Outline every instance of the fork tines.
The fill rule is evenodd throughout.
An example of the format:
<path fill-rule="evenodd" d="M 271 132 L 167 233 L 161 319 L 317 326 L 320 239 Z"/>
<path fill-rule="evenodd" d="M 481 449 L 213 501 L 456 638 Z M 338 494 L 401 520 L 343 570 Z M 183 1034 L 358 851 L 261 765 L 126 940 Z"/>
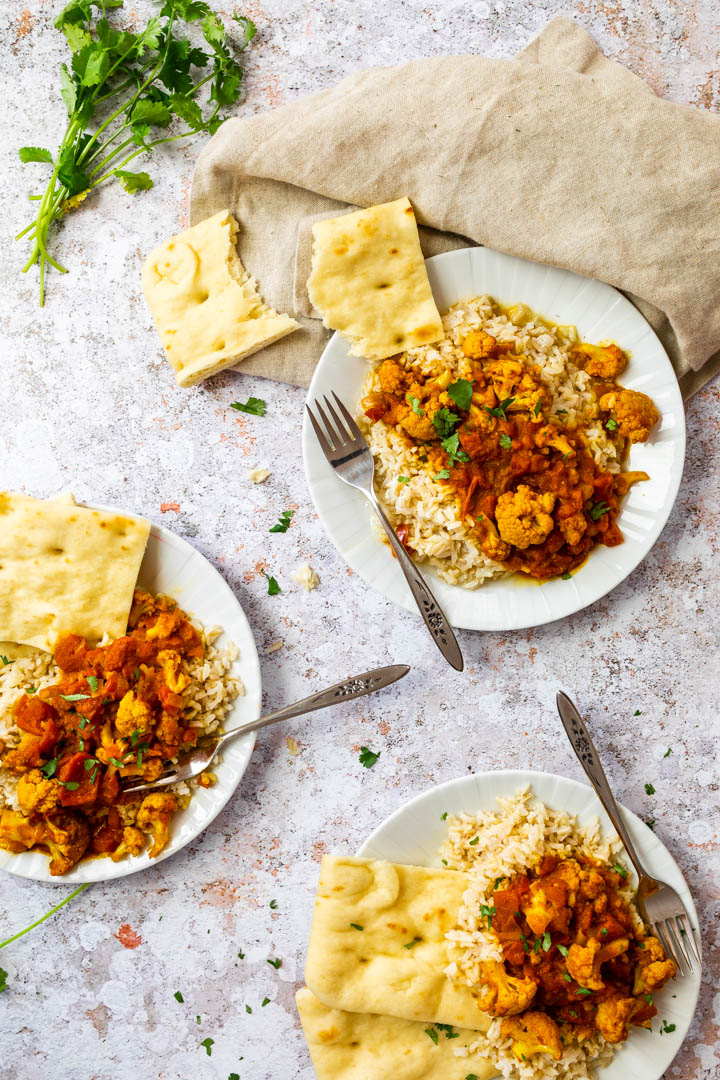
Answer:
<path fill-rule="evenodd" d="M 654 935 L 660 942 L 667 955 L 672 959 L 681 975 L 694 972 L 696 967 L 700 969 L 701 963 L 697 946 L 695 941 L 693 928 L 688 926 L 689 920 L 687 914 L 683 913 L 660 921 L 651 923 L 651 929 Z"/>
<path fill-rule="evenodd" d="M 331 401 L 325 395 L 323 401 L 332 421 L 332 423 L 319 400 L 314 401 L 314 406 L 323 422 L 325 430 L 321 426 L 309 405 L 306 406 L 311 422 L 324 453 L 330 459 L 339 452 L 350 449 L 357 450 L 367 447 L 367 443 L 350 413 L 334 391 L 332 395 L 342 417 L 342 421 Z"/>

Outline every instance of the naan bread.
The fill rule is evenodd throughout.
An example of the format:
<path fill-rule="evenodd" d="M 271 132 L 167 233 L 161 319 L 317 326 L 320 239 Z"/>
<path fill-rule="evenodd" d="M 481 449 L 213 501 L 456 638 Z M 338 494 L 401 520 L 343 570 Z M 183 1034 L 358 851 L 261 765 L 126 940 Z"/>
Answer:
<path fill-rule="evenodd" d="M 478 1039 L 477 1032 L 464 1029 L 449 1032 L 435 1029 L 437 1044 L 428 1033 L 428 1024 L 386 1016 L 348 1012 L 329 1008 L 321 1003 L 307 987 L 297 991 L 296 1001 L 311 1058 L 318 1080 L 444 1080 L 465 1080 L 470 1075 L 485 1080 L 495 1075 L 495 1071 L 478 1052 L 470 1052 L 465 1056 L 458 1056 L 454 1051 L 466 1049 Z"/>
<path fill-rule="evenodd" d="M 442 321 L 433 298 L 424 262 L 413 208 L 407 197 L 336 218 L 317 221 L 313 227 L 313 268 L 307 285 L 311 301 L 323 317 L 325 326 L 340 331 L 350 342 L 350 354 L 373 359 L 382 359 L 415 346 L 430 344 L 443 338 Z"/>
<path fill-rule="evenodd" d="M 134 590 L 150 529 L 148 520 L 75 506 L 73 499 L 39 500 L 20 494 L 0 493 L 0 638 L 52 652 L 58 634 L 71 631 L 95 643 L 106 633 L 114 638 L 125 634 Z"/>
<path fill-rule="evenodd" d="M 441 1023 L 485 1031 L 491 1019 L 479 1009 L 470 988 L 451 982 L 443 971 L 451 961 L 450 948 L 444 934 L 456 927 L 463 894 L 471 885 L 470 876 L 462 872 L 432 869 L 347 857 L 329 856 L 323 857 L 305 970 L 307 986 L 328 1007 L 357 1012 L 379 1013 L 411 1020 Z"/>
<path fill-rule="evenodd" d="M 144 294 L 179 385 L 187 387 L 236 364 L 246 357 L 299 328 L 299 324 L 288 315 L 280 314 L 267 305 L 257 291 L 256 283 L 241 263 L 234 244 L 239 225 L 229 211 L 222 211 L 154 249 L 144 264 L 142 276 Z"/>

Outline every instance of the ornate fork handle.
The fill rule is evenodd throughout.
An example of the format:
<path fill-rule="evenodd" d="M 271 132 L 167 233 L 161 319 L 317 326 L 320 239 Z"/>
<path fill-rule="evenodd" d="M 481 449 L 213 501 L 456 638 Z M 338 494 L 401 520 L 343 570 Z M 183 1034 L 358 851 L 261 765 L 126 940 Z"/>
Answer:
<path fill-rule="evenodd" d="M 572 701 L 564 693 L 559 692 L 556 699 L 559 715 L 575 753 L 618 834 L 637 872 L 639 878 L 651 878 L 646 871 L 624 824 L 617 803 L 609 785 L 598 755 L 586 726 Z"/>
<path fill-rule="evenodd" d="M 390 665 L 385 667 L 374 669 L 339 682 L 330 687 L 274 712 L 227 732 L 218 742 L 219 746 L 240 735 L 265 727 L 283 720 L 300 716 L 345 701 L 360 697 L 385 687 L 405 676 L 411 669 L 406 665 Z"/>
<path fill-rule="evenodd" d="M 442 609 L 425 582 L 416 569 L 385 514 L 372 488 L 366 492 L 381 522 L 424 621 L 434 640 L 449 663 L 458 671 L 462 671 L 464 667 L 463 657 L 452 628 Z"/>

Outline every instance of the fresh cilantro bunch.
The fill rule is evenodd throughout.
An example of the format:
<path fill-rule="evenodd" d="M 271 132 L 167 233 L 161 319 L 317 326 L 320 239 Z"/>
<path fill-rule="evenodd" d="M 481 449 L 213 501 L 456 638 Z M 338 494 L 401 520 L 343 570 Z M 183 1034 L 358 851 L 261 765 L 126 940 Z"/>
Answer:
<path fill-rule="evenodd" d="M 207 132 L 213 134 L 225 118 L 223 110 L 241 100 L 243 71 L 235 56 L 254 38 L 257 29 L 248 17 L 232 14 L 243 31 L 240 43 L 232 46 L 220 17 L 202 0 L 164 0 L 158 14 L 136 33 L 113 27 L 107 17 L 109 10 L 123 7 L 123 0 L 70 0 L 53 24 L 64 34 L 72 54 L 71 62 L 60 67 L 60 92 L 68 111 L 68 125 L 55 156 L 46 148 L 24 147 L 19 150 L 21 162 L 45 162 L 53 168 L 44 194 L 29 197 L 39 204 L 36 217 L 15 239 L 27 236 L 33 247 L 24 272 L 37 263 L 40 268 L 40 305 L 44 303 L 45 272 L 47 263 L 62 273 L 67 271 L 48 252 L 48 235 L 53 224 L 80 203 L 98 186 L 116 178 L 130 194 L 154 186 L 149 173 L 126 168 L 137 157 L 150 154 L 156 146 Z M 199 22 L 208 49 L 196 47 L 183 35 L 182 23 Z M 174 118 L 182 121 L 183 129 L 174 135 L 163 134 Z M 196 96 L 209 83 L 209 104 L 201 107 Z"/>

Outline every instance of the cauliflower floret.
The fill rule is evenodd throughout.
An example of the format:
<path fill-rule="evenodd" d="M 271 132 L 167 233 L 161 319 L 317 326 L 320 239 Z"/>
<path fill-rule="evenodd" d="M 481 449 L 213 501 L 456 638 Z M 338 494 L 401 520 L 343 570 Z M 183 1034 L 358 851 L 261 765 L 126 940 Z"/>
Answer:
<path fill-rule="evenodd" d="M 68 812 L 58 812 L 46 818 L 42 842 L 47 846 L 51 856 L 49 868 L 51 875 L 58 876 L 67 872 L 81 859 L 90 843 L 91 835 L 90 826 L 84 817 Z"/>
<path fill-rule="evenodd" d="M 566 436 L 555 424 L 547 424 L 538 431 L 535 436 L 535 443 L 540 448 L 548 446 L 555 449 L 566 458 L 569 456 L 574 457 L 576 454 L 576 449 L 570 442 Z"/>
<path fill-rule="evenodd" d="M 51 811 L 59 804 L 61 787 L 56 780 L 46 778 L 39 769 L 32 769 L 19 778 L 17 789 L 17 797 L 21 808 L 25 814 L 44 813 Z"/>
<path fill-rule="evenodd" d="M 147 640 L 169 637 L 178 629 L 181 620 L 178 611 L 161 611 L 153 625 L 146 630 L 146 636 Z"/>
<path fill-rule="evenodd" d="M 601 411 L 612 413 L 617 423 L 619 433 L 633 443 L 647 441 L 651 430 L 659 420 L 660 415 L 652 400 L 646 395 L 640 392 L 626 389 L 606 393 L 600 398 L 599 405 Z"/>
<path fill-rule="evenodd" d="M 120 701 L 115 719 L 115 727 L 121 736 L 128 738 L 136 731 L 141 735 L 150 731 L 153 725 L 152 711 L 149 705 L 137 697 L 133 690 L 126 693 Z"/>
<path fill-rule="evenodd" d="M 537 416 L 550 406 L 552 398 L 550 391 L 543 383 L 539 371 L 533 367 L 528 367 L 521 359 L 500 358 L 487 367 L 486 372 L 491 378 L 494 390 L 500 402 L 513 398 L 506 407 L 508 412 L 529 411 Z"/>
<path fill-rule="evenodd" d="M 398 410 L 399 422 L 400 426 L 412 437 L 419 440 L 426 441 L 435 440 L 439 438 L 438 433 L 434 427 L 430 418 L 426 412 L 421 416 L 416 413 L 409 405 Z"/>
<path fill-rule="evenodd" d="M 583 342 L 572 350 L 576 360 L 584 366 L 584 370 L 590 375 L 605 378 L 613 379 L 620 375 L 627 365 L 627 358 L 620 348 L 615 344 L 603 345 L 593 345 Z"/>
<path fill-rule="evenodd" d="M 503 964 L 497 961 L 486 961 L 483 966 L 483 978 L 484 988 L 478 999 L 479 1008 L 493 1016 L 509 1016 L 516 1015 L 525 1011 L 534 997 L 537 990 L 537 984 L 530 978 L 518 978 L 508 975 Z"/>
<path fill-rule="evenodd" d="M 31 734 L 24 733 L 21 737 L 19 744 L 5 754 L 2 764 L 5 768 L 17 774 L 25 772 L 28 768 L 40 766 L 43 762 L 43 754 L 40 749 L 41 740 Z"/>
<path fill-rule="evenodd" d="M 151 833 L 153 838 L 150 857 L 156 857 L 163 849 L 169 841 L 169 826 L 171 818 L 178 808 L 178 802 L 174 794 L 162 792 L 154 792 L 146 796 L 141 805 L 136 822 L 138 828 Z"/>
<path fill-rule="evenodd" d="M 553 529 L 554 523 L 551 513 L 557 497 L 551 493 L 536 493 L 526 485 L 520 484 L 515 492 L 506 492 L 498 498 L 495 515 L 500 536 L 505 542 L 521 549 L 543 542 Z"/>
<path fill-rule="evenodd" d="M 117 848 L 111 853 L 111 858 L 113 862 L 118 862 L 127 855 L 137 856 L 141 853 L 145 846 L 146 842 L 146 836 L 138 829 L 127 825 L 123 830 L 123 837 L 121 842 Z"/>
<path fill-rule="evenodd" d="M 179 654 L 174 650 L 162 650 L 157 654 L 157 659 L 163 671 L 166 684 L 170 690 L 180 695 L 189 685 L 191 681 L 190 677 L 185 673 L 181 671 L 182 663 L 182 659 Z"/>
<path fill-rule="evenodd" d="M 587 528 L 587 522 L 583 513 L 579 511 L 570 516 L 558 521 L 559 528 L 567 543 L 572 546 L 576 545 L 579 543 Z"/>
<path fill-rule="evenodd" d="M 608 1043 L 615 1044 L 624 1041 L 628 1036 L 628 1028 L 638 1004 L 636 998 L 628 997 L 613 996 L 599 1003 L 595 1017 L 596 1026 Z"/>
<path fill-rule="evenodd" d="M 381 364 L 378 374 L 382 390 L 390 394 L 396 394 L 403 391 L 407 373 L 405 369 L 399 364 L 395 358 L 390 357 Z"/>
<path fill-rule="evenodd" d="M 513 1053 L 520 1060 L 526 1060 L 538 1053 L 548 1053 L 556 1060 L 562 1060 L 562 1046 L 559 1028 L 553 1019 L 545 1013 L 529 1011 L 521 1017 L 506 1019 L 501 1024 L 501 1036 L 513 1038 Z"/>
<path fill-rule="evenodd" d="M 639 961 L 635 968 L 633 994 L 638 995 L 660 989 L 669 979 L 674 977 L 676 973 L 675 964 L 666 955 L 660 942 L 655 937 L 647 937 L 643 941 L 644 948 L 639 951 Z"/>
<path fill-rule="evenodd" d="M 480 330 L 469 333 L 464 339 L 462 345 L 462 350 L 465 356 L 471 359 L 482 359 L 496 356 L 498 351 L 497 341 L 494 337 L 484 331 Z"/>
<path fill-rule="evenodd" d="M 0 846 L 12 852 L 17 853 L 30 849 L 36 844 L 41 843 L 44 829 L 44 822 L 38 820 L 32 821 L 16 810 L 4 809 L 0 812 Z"/>
<path fill-rule="evenodd" d="M 601 973 L 601 965 L 607 961 L 627 951 L 629 944 L 629 939 L 625 937 L 611 941 L 604 946 L 595 938 L 589 939 L 586 946 L 575 944 L 570 946 L 566 960 L 567 971 L 580 986 L 594 991 L 603 989 L 605 985 Z"/>

